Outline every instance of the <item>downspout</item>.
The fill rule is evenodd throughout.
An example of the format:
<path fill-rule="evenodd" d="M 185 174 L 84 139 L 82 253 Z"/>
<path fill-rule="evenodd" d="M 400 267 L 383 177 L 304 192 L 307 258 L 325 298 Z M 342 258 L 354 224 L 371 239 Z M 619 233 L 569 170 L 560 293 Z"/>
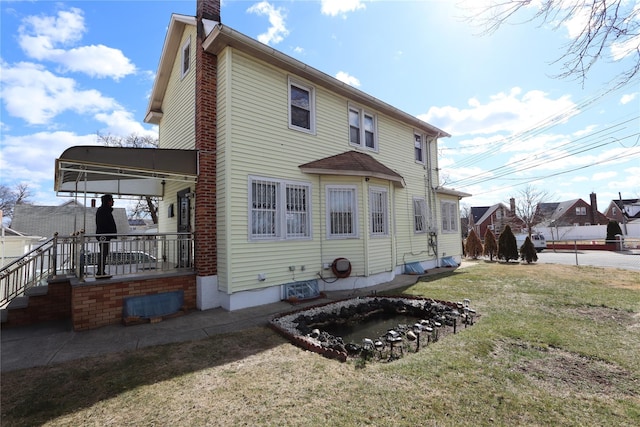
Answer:
<path fill-rule="evenodd" d="M 429 225 L 430 243 L 433 236 L 433 247 L 436 258 L 436 267 L 440 267 L 440 261 L 438 248 L 437 227 L 435 224 L 434 215 L 434 210 L 438 208 L 436 205 L 437 201 L 434 190 L 432 171 L 432 159 L 431 146 L 432 139 L 426 139 L 427 145 L 427 185 L 427 197 L 430 205 L 429 214 Z M 438 133 L 435 138 L 437 140 L 439 133 Z"/>

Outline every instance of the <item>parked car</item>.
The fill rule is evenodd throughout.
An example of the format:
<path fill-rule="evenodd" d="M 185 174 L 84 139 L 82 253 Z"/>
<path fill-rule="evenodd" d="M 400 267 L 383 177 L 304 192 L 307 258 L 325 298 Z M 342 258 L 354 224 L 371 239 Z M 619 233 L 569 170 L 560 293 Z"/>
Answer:
<path fill-rule="evenodd" d="M 544 235 L 537 233 L 532 233 L 531 240 L 537 252 L 541 252 L 547 248 L 546 241 Z M 524 243 L 529 234 L 519 234 L 515 236 L 516 238 L 516 242 L 519 249 Z"/>
<path fill-rule="evenodd" d="M 123 252 L 119 252 L 110 252 L 107 257 L 107 264 L 110 265 L 139 264 L 153 264 L 157 263 L 157 259 L 153 256 L 145 252 L 139 251 Z M 85 253 L 85 265 L 97 265 L 100 254 L 95 252 Z"/>

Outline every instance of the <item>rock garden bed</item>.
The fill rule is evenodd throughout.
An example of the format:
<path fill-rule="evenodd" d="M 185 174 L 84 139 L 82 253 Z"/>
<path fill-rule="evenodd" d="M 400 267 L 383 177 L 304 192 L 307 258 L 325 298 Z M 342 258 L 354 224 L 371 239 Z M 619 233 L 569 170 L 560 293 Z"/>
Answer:
<path fill-rule="evenodd" d="M 383 361 L 389 361 L 402 357 L 405 353 L 417 351 L 447 334 L 455 334 L 458 328 L 472 325 L 477 314 L 469 305 L 469 299 L 462 302 L 450 302 L 418 297 L 393 296 L 383 297 L 374 296 L 347 299 L 307 308 L 277 316 L 270 321 L 270 326 L 287 338 L 294 344 L 327 357 L 343 361 L 353 358 L 362 358 Z M 345 342 L 341 337 L 332 335 L 323 330 L 342 323 L 355 323 L 387 316 L 402 315 L 417 319 L 413 324 L 400 324 L 379 336 L 365 338 L 360 342 Z"/>

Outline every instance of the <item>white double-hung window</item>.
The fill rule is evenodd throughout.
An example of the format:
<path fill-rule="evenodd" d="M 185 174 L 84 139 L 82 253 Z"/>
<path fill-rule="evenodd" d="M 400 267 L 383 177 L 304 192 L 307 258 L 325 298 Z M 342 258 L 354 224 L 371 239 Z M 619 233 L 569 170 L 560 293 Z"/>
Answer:
<path fill-rule="evenodd" d="M 377 139 L 377 133 L 376 128 L 377 124 L 375 115 L 353 106 L 349 106 L 349 140 L 352 145 L 354 145 L 376 151 L 378 150 Z"/>
<path fill-rule="evenodd" d="M 427 209 L 426 202 L 424 198 L 413 198 L 414 222 L 414 233 L 425 233 L 428 227 L 427 220 Z"/>
<path fill-rule="evenodd" d="M 289 96 L 289 128 L 309 133 L 315 133 L 315 91 L 313 87 L 299 83 L 289 78 L 288 90 Z"/>
<path fill-rule="evenodd" d="M 388 227 L 388 206 L 387 189 L 375 187 L 371 187 L 369 191 L 370 228 L 370 232 L 372 236 L 385 236 L 389 234 Z"/>
<path fill-rule="evenodd" d="M 326 204 L 327 214 L 326 216 L 327 238 L 351 238 L 358 237 L 358 224 L 357 219 L 358 213 L 357 209 L 356 188 L 353 186 L 326 186 Z"/>
<path fill-rule="evenodd" d="M 441 211 L 442 231 L 446 233 L 450 233 L 457 232 L 458 228 L 458 224 L 457 205 L 455 202 L 441 201 Z"/>
<path fill-rule="evenodd" d="M 249 177 L 249 236 L 251 240 L 277 240 L 307 238 L 311 237 L 310 222 L 310 185 L 305 183 L 298 183 L 267 178 Z"/>

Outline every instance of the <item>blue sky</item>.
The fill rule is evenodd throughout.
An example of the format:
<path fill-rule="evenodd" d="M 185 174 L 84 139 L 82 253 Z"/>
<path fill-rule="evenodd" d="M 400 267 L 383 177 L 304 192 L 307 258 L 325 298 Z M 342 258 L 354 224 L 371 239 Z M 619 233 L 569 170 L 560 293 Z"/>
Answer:
<path fill-rule="evenodd" d="M 621 192 L 623 198 L 640 198 L 640 79 L 612 92 L 610 81 L 632 63 L 630 58 L 613 58 L 610 53 L 592 68 L 585 82 L 552 78 L 562 71 L 559 59 L 574 30 L 570 24 L 555 27 L 537 22 L 504 26 L 492 35 L 480 35 L 481 29 L 461 18 L 470 13 L 469 6 L 486 0 L 452 1 L 377 1 L 351 0 L 301 1 L 222 1 L 221 22 L 434 125 L 453 135 L 440 141 L 440 174 L 445 185 L 474 195 L 461 201 L 468 206 L 485 206 L 506 201 L 529 184 L 550 194 L 549 202 L 581 198 L 588 201 L 590 192 L 597 192 L 600 211 Z M 96 133 L 126 136 L 130 134 L 157 135 L 157 128 L 142 123 L 171 13 L 195 15 L 196 0 L 174 1 L 0 1 L 0 98 L 0 180 L 3 185 L 29 184 L 34 204 L 61 204 L 68 199 L 56 197 L 53 188 L 54 161 L 68 146 L 97 144 Z M 531 11 L 525 11 L 516 18 L 523 22 Z"/>

